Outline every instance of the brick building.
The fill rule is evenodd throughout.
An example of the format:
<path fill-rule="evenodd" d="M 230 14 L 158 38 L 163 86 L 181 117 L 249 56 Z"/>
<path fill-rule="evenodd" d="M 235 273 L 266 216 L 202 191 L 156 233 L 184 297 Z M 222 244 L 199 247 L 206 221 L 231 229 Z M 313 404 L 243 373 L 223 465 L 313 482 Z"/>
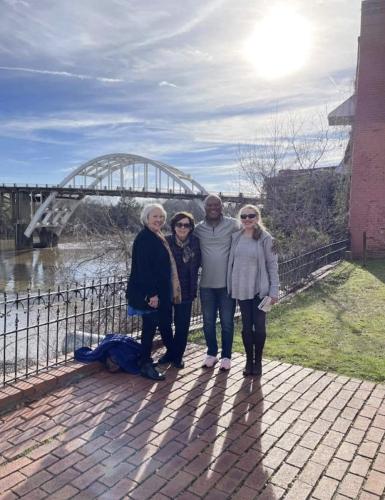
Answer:
<path fill-rule="evenodd" d="M 367 254 L 371 257 L 385 256 L 385 0 L 364 0 L 362 4 L 361 31 L 359 42 L 355 95 L 340 106 L 329 115 L 330 125 L 352 124 L 351 143 L 351 165 L 352 171 L 349 222 L 353 258 L 360 258 L 363 253 L 364 232 L 366 235 Z"/>

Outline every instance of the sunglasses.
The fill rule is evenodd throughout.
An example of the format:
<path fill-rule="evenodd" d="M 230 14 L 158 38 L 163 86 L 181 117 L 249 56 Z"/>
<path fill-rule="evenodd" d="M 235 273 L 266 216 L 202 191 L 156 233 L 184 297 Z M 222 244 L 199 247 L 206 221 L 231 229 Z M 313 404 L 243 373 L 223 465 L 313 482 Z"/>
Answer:
<path fill-rule="evenodd" d="M 191 224 L 189 223 L 185 223 L 179 222 L 175 224 L 175 227 L 180 228 L 190 228 L 191 226 Z"/>
<path fill-rule="evenodd" d="M 248 214 L 241 214 L 240 217 L 242 220 L 246 220 L 247 218 L 249 219 L 253 219 L 257 217 L 258 216 L 254 213 L 250 213 Z"/>

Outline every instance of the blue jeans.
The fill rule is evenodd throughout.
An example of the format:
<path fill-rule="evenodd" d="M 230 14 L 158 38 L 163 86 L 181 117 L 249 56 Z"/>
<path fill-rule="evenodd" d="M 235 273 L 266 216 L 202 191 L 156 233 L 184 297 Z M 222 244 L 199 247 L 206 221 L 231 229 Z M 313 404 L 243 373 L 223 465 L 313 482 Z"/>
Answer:
<path fill-rule="evenodd" d="M 221 325 L 221 345 L 222 343 L 221 357 L 231 358 L 234 329 L 234 317 L 236 302 L 228 294 L 226 288 L 206 288 L 200 287 L 200 294 L 201 304 L 203 319 L 203 328 L 207 346 L 207 355 L 216 356 L 218 352 L 218 347 L 216 335 L 216 322 L 218 311 Z"/>

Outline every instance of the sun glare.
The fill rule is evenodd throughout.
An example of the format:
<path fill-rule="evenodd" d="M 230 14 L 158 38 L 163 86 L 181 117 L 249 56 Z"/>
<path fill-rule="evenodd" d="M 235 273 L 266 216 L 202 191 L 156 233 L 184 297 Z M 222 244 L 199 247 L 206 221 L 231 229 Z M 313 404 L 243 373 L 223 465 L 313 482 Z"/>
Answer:
<path fill-rule="evenodd" d="M 305 18 L 289 8 L 283 6 L 281 7 L 276 7 L 263 19 L 258 23 L 254 32 L 251 37 L 247 40 L 245 48 L 245 53 L 248 60 L 252 62 L 260 76 L 267 79 L 276 79 L 293 73 L 299 70 L 305 63 L 309 54 L 311 43 L 311 27 L 309 22 Z"/>

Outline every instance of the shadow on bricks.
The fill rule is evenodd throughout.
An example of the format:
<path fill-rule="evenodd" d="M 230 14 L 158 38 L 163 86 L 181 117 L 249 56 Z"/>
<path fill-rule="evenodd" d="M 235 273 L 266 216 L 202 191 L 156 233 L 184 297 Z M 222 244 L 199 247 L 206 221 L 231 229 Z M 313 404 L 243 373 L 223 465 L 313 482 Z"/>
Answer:
<path fill-rule="evenodd" d="M 158 498 L 193 499 L 279 499 L 332 498 L 338 493 L 355 499 L 366 493 L 378 499 L 383 495 L 385 480 L 385 386 L 275 361 L 264 361 L 262 380 L 243 376 L 244 356 L 234 353 L 232 370 L 223 373 L 217 368 L 203 369 L 200 364 L 203 348 L 189 344 L 185 358 L 186 368 L 179 370 L 169 366 L 165 382 L 154 382 L 141 377 L 120 373 L 99 372 L 0 418 L 0 496 L 5 493 L 5 498 L 60 498 L 113 500 L 125 498 L 141 500 Z"/>

